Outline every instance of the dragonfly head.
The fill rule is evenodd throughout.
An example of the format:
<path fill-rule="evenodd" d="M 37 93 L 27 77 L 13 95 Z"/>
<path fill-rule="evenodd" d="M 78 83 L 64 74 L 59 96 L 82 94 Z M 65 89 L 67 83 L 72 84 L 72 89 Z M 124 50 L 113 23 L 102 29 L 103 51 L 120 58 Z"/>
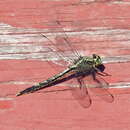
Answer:
<path fill-rule="evenodd" d="M 102 64 L 102 60 L 101 60 L 100 56 L 99 56 L 95 54 L 93 54 L 93 61 L 94 59 L 95 66 L 101 65 Z"/>
<path fill-rule="evenodd" d="M 99 69 L 102 73 L 104 71 L 105 67 L 102 63 L 101 57 L 95 54 L 93 54 L 93 58 L 96 68 Z"/>

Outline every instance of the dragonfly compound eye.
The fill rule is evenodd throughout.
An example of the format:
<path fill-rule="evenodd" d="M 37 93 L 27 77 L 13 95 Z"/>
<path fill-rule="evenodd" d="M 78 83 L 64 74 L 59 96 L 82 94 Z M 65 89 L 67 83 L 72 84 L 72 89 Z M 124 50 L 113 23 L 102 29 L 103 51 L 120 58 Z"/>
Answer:
<path fill-rule="evenodd" d="M 97 66 L 101 64 L 102 64 L 102 60 L 101 60 L 100 56 L 99 56 L 95 54 L 93 54 L 93 59 L 96 65 Z"/>

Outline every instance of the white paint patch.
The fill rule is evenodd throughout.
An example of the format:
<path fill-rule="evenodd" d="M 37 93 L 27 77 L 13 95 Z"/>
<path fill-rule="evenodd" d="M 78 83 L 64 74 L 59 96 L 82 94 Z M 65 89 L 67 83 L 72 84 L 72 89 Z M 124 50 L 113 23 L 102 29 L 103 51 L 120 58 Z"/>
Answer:
<path fill-rule="evenodd" d="M 126 88 L 130 88 L 130 82 L 120 82 L 122 83 L 118 83 L 110 84 L 110 88 L 124 88 L 122 89 Z"/>
<path fill-rule="evenodd" d="M 119 1 L 113 1 L 113 4 L 126 5 L 130 5 L 130 2 L 128 1 L 121 0 Z"/>
<path fill-rule="evenodd" d="M 38 84 L 36 82 L 24 81 L 18 81 L 12 80 L 10 81 L 6 81 L 0 82 L 0 84 L 4 84 L 2 85 L 6 84 L 7 86 L 7 84 L 20 85 L 33 85 Z M 28 80 L 30 79 L 26 79 L 24 80 Z"/>
<path fill-rule="evenodd" d="M 116 89 L 121 88 L 130 88 L 130 82 L 118 82 L 120 83 L 115 83 L 109 84 L 108 88 L 118 88 Z M 63 84 L 60 84 L 60 86 L 70 86 L 70 84 L 65 83 L 61 83 Z M 89 87 L 96 87 L 93 85 L 91 86 Z M 75 86 L 77 86 L 78 87 L 76 83 Z M 74 86 L 73 84 L 72 88 Z"/>
<path fill-rule="evenodd" d="M 14 99 L 9 97 L 3 98 L 5 97 L 0 97 L 0 101 L 9 101 Z"/>
<path fill-rule="evenodd" d="M 120 55 L 122 56 L 117 56 L 109 57 L 105 57 L 101 58 L 103 59 L 103 63 L 115 63 L 128 62 L 130 61 L 130 55 Z"/>
<path fill-rule="evenodd" d="M 55 37 L 58 36 L 65 36 L 63 30 L 64 29 L 58 30 L 54 30 L 57 32 L 51 32 L 51 30 L 37 29 L 29 29 L 12 27 L 12 26 L 2 23 L 0 23 L 0 59 L 30 59 L 45 60 L 49 60 L 53 61 L 54 60 L 58 60 L 62 58 L 62 53 L 57 53 L 57 46 L 54 45 Z M 107 41 L 117 42 L 123 45 L 125 50 L 129 48 L 130 40 L 129 41 L 130 35 L 130 30 L 124 29 L 116 29 L 101 27 L 90 27 L 92 28 L 88 28 L 84 29 L 87 31 L 80 31 L 74 32 L 69 29 L 65 28 L 64 30 L 70 30 L 65 34 L 70 37 L 72 36 L 79 37 L 84 40 L 85 40 L 89 47 L 89 43 L 100 41 L 105 41 L 107 46 Z M 103 58 L 104 62 L 104 63 L 121 62 L 125 62 L 130 61 L 130 55 L 120 55 L 122 56 L 105 57 Z M 66 59 L 75 58 L 76 54 L 75 56 L 71 51 L 67 50 L 65 50 L 63 55 Z M 61 45 L 63 50 L 70 47 L 68 47 L 63 43 L 57 43 Z M 53 44 L 47 40 L 49 39 L 54 42 L 53 43 Z M 48 39 L 40 35 L 41 34 L 45 35 Z M 80 50 L 79 52 L 80 54 L 84 51 Z M 124 42 L 122 43 L 121 41 L 126 41 L 126 43 Z M 89 51 L 90 50 L 86 51 L 89 52 Z"/>
<path fill-rule="evenodd" d="M 16 80 L 15 82 L 15 80 L 11 80 L 11 81 L 0 82 L 0 84 L 8 84 L 21 85 L 34 85 L 38 84 L 38 82 L 34 82 L 30 81 L 32 82 L 28 81 L 20 81 Z M 116 83 L 111 83 L 109 84 L 109 88 L 130 88 L 130 82 L 120 82 Z M 70 86 L 70 83 L 68 84 L 64 82 L 64 83 L 59 84 L 59 86 Z M 45 79 L 42 78 L 38 78 L 43 80 Z M 78 85 L 76 84 L 75 84 L 76 87 Z M 30 79 L 25 79 L 28 80 Z M 74 86 L 74 84 L 72 85 Z M 57 85 L 58 87 L 58 84 Z"/>
<path fill-rule="evenodd" d="M 100 3 L 104 3 L 117 4 L 123 4 L 126 3 L 124 4 L 128 3 L 130 3 L 123 0 L 79 0 L 79 4 L 87 4 Z"/>

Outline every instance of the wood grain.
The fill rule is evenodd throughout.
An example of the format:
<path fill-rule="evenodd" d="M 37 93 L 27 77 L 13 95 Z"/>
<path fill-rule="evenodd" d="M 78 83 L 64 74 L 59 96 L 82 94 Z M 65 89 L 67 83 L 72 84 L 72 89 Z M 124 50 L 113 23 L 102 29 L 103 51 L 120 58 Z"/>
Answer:
<path fill-rule="evenodd" d="M 4 1 L 0 1 L 0 130 L 40 130 L 44 129 L 49 130 L 83 130 L 87 129 L 92 130 L 126 130 L 130 129 L 129 120 L 130 122 L 130 112 L 129 108 L 130 104 L 130 68 L 129 70 L 130 62 L 130 25 L 129 27 L 130 19 L 130 0 L 75 0 L 71 1 L 67 0 L 51 0 L 53 1 L 45 0 L 6 0 Z M 84 109 L 75 101 L 70 92 L 66 89 L 68 85 L 67 83 L 63 83 L 39 92 L 37 93 L 27 95 L 16 98 L 15 94 L 21 90 L 46 79 L 57 72 L 48 64 L 48 62 L 60 60 L 51 49 L 51 43 L 45 38 L 41 36 L 41 34 L 46 35 L 50 40 L 55 41 L 56 35 L 63 36 L 65 31 L 73 47 L 79 51 L 82 55 L 90 55 L 94 53 L 98 54 L 103 57 L 103 61 L 106 65 L 106 71 L 113 76 L 104 78 L 110 83 L 110 91 L 114 96 L 114 103 L 106 103 L 90 91 L 93 102 L 92 106 L 87 109 Z M 62 23 L 60 27 L 56 25 L 56 19 Z M 71 56 L 71 51 L 66 49 L 67 56 Z M 64 44 L 60 43 L 60 48 L 65 48 Z M 64 30 L 60 29 L 61 26 Z"/>

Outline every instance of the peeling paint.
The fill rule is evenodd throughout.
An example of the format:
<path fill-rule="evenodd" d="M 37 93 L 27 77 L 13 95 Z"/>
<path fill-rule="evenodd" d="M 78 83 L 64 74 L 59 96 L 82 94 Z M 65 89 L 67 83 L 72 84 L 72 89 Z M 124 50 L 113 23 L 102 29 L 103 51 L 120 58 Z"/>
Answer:
<path fill-rule="evenodd" d="M 59 57 L 57 57 L 55 52 L 52 52 L 53 50 L 49 44 L 47 46 L 46 42 L 50 42 L 48 40 L 42 37 L 39 33 L 41 33 L 49 38 L 54 42 L 55 36 L 64 34 L 62 33 L 64 32 L 52 32 L 54 33 L 47 32 L 50 30 L 36 29 L 26 29 L 13 27 L 9 25 L 1 23 L 0 26 L 1 27 L 0 34 L 1 34 L 0 39 L 0 44 L 1 42 L 0 49 L 0 59 L 29 59 L 48 60 L 53 60 L 58 59 L 59 61 Z M 118 42 L 118 44 L 114 44 L 116 50 L 120 44 L 121 49 L 128 49 L 128 48 L 130 41 L 129 39 L 130 35 L 130 31 L 126 29 L 115 29 L 100 27 L 94 27 L 92 28 L 88 28 L 88 30 L 84 31 L 70 32 L 72 31 L 66 28 L 65 30 L 67 30 L 66 34 L 70 37 L 75 36 L 75 37 L 79 37 L 81 40 L 85 40 L 85 44 L 86 46 L 90 46 L 89 44 L 92 42 L 106 42 L 106 46 L 109 45 L 107 42 Z M 123 55 L 119 56 L 107 57 L 104 61 L 108 63 L 111 62 L 125 62 L 130 60 L 129 55 Z M 67 51 L 65 52 L 68 56 L 72 56 L 71 52 Z M 95 46 L 91 44 L 91 51 L 93 51 L 93 50 L 92 46 Z M 80 53 L 84 52 L 81 50 L 79 50 Z M 103 46 L 98 46 L 100 47 L 96 49 L 101 49 L 99 48 Z M 109 51 L 110 49 L 112 47 L 109 47 Z M 79 45 L 80 47 L 80 42 Z"/>

